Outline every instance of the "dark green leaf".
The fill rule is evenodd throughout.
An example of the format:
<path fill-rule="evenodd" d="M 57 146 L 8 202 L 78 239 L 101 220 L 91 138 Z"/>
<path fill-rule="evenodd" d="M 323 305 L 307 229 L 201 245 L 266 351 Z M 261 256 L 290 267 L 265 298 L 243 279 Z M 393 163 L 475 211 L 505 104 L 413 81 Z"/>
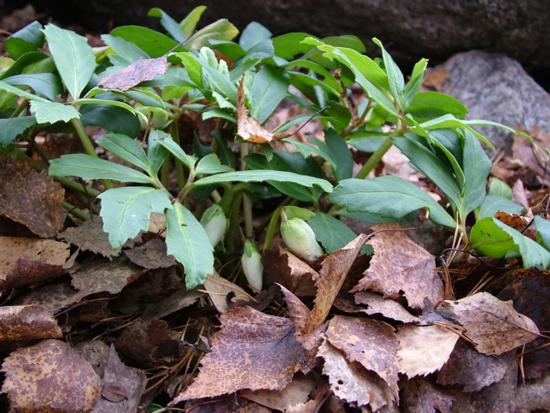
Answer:
<path fill-rule="evenodd" d="M 133 138 L 137 136 L 141 127 L 141 125 L 137 116 L 126 109 L 106 104 L 89 104 L 81 106 L 80 110 L 82 124 L 86 126 L 98 126 L 110 131 L 123 134 Z"/>
<path fill-rule="evenodd" d="M 269 66 L 263 66 L 255 76 L 250 90 L 251 112 L 252 117 L 256 119 L 261 123 L 265 122 L 277 107 L 282 100 L 287 96 L 289 83 L 287 79 L 283 76 L 281 71 Z"/>
<path fill-rule="evenodd" d="M 5 40 L 4 45 L 5 50 L 9 53 L 12 58 L 17 59 L 28 52 L 36 51 L 39 48 L 44 44 L 44 35 L 42 32 L 42 26 L 38 21 L 34 21 L 13 34 L 9 38 Z"/>
<path fill-rule="evenodd" d="M 458 100 L 448 95 L 442 93 L 431 91 L 425 92 L 417 93 L 410 103 L 406 112 L 412 114 L 417 121 L 422 122 L 436 118 L 448 114 L 455 116 L 456 118 L 463 119 L 468 112 L 467 108 Z"/>
<path fill-rule="evenodd" d="M 185 165 L 189 170 L 193 169 L 196 162 L 196 157 L 186 154 L 184 150 L 173 140 L 171 136 L 161 131 L 157 131 L 159 138 L 158 143 L 171 153 L 175 157 Z"/>
<path fill-rule="evenodd" d="M 184 35 L 181 27 L 177 21 L 176 21 L 169 15 L 160 8 L 153 8 L 148 11 L 148 16 L 156 17 L 160 19 L 160 22 L 163 27 L 177 42 L 181 42 L 185 40 L 185 36 Z"/>
<path fill-rule="evenodd" d="M 492 165 L 491 159 L 489 159 L 477 138 L 467 131 L 466 132 L 464 141 L 463 158 L 463 168 L 465 179 L 463 193 L 463 207 L 461 208 L 464 218 L 475 209 L 479 207 L 485 198 L 487 181 Z"/>
<path fill-rule="evenodd" d="M 0 119 L 0 145 L 7 145 L 13 142 L 17 136 L 23 133 L 29 128 L 35 124 L 36 124 L 36 120 L 34 116 L 23 116 L 21 117 L 4 119 Z"/>
<path fill-rule="evenodd" d="M 373 38 L 373 42 L 378 46 L 379 46 L 382 52 L 382 56 L 388 79 L 389 86 L 392 94 L 395 100 L 403 107 L 404 103 L 403 95 L 404 85 L 404 77 L 401 71 L 391 56 L 386 50 L 380 40 L 376 38 Z"/>
<path fill-rule="evenodd" d="M 326 251 L 329 254 L 341 248 L 357 237 L 356 233 L 344 223 L 337 219 L 327 214 L 321 212 L 317 212 L 314 217 L 308 220 L 308 225 L 313 229 L 316 238 L 322 245 Z"/>
<path fill-rule="evenodd" d="M 264 26 L 257 22 L 250 22 L 247 26 L 243 31 L 241 35 L 239 40 L 239 44 L 243 50 L 248 50 L 260 43 L 266 40 L 271 39 L 271 32 Z"/>
<path fill-rule="evenodd" d="M 480 206 L 479 211 L 479 219 L 488 217 L 492 217 L 499 211 L 501 211 L 512 214 L 520 214 L 523 210 L 522 206 L 506 198 L 500 196 L 492 195 L 487 195 Z"/>
<path fill-rule="evenodd" d="M 200 159 L 197 165 L 195 173 L 198 175 L 204 174 L 205 175 L 209 175 L 221 173 L 225 172 L 234 171 L 231 167 L 222 164 L 216 154 L 212 153 L 207 155 Z"/>
<path fill-rule="evenodd" d="M 156 129 L 152 129 L 149 133 L 148 140 L 148 149 L 147 153 L 149 162 L 149 172 L 150 176 L 156 178 L 161 167 L 169 155 L 169 151 L 160 143 L 165 140 L 169 141 L 172 140 L 171 136 L 167 133 Z"/>
<path fill-rule="evenodd" d="M 238 35 L 239 31 L 233 24 L 226 19 L 220 19 L 199 30 L 188 38 L 183 45 L 186 49 L 199 49 L 204 46 L 207 46 L 210 40 L 231 40 Z"/>
<path fill-rule="evenodd" d="M 61 122 L 68 122 L 73 119 L 77 119 L 80 117 L 80 113 L 73 106 L 65 105 L 61 103 L 35 100 L 32 100 L 30 106 L 31 113 L 35 115 L 36 121 L 37 123 L 41 124 Z"/>
<path fill-rule="evenodd" d="M 404 91 L 404 98 L 405 108 L 408 108 L 410 104 L 413 100 L 419 91 L 423 82 L 424 74 L 426 68 L 428 63 L 428 59 L 420 59 L 415 65 L 412 72 L 410 79 L 407 84 Z"/>
<path fill-rule="evenodd" d="M 148 170 L 148 159 L 144 150 L 136 140 L 132 139 L 127 136 L 120 134 L 111 133 L 98 140 L 98 144 L 105 149 L 120 158 L 146 171 Z"/>
<path fill-rule="evenodd" d="M 126 66 L 140 59 L 146 59 L 150 56 L 133 43 L 124 39 L 123 38 L 111 35 L 102 35 L 101 38 L 105 44 L 115 51 L 117 55 L 121 57 L 124 61 L 124 65 L 120 66 Z"/>
<path fill-rule="evenodd" d="M 536 228 L 537 233 L 536 236 L 538 242 L 542 245 L 548 250 L 550 250 L 550 221 L 539 216 L 535 216 L 534 221 Z"/>
<path fill-rule="evenodd" d="M 134 44 L 146 53 L 151 57 L 156 58 L 164 55 L 173 49 L 177 50 L 178 43 L 169 37 L 159 32 L 145 27 L 132 25 L 127 25 L 125 26 L 120 26 L 112 30 L 111 35 L 119 37 Z"/>
<path fill-rule="evenodd" d="M 26 53 L 16 60 L 16 62 L 10 66 L 7 70 L 0 75 L 0 80 L 9 77 L 20 74 L 27 68 L 31 65 L 38 63 L 42 61 L 48 61 L 52 59 L 43 53 L 39 52 L 29 52 Z"/>
<path fill-rule="evenodd" d="M 38 73 L 36 74 L 25 74 L 17 75 L 3 79 L 4 82 L 14 86 L 26 86 L 31 88 L 36 93 L 53 101 L 63 90 L 58 76 L 50 73 Z"/>

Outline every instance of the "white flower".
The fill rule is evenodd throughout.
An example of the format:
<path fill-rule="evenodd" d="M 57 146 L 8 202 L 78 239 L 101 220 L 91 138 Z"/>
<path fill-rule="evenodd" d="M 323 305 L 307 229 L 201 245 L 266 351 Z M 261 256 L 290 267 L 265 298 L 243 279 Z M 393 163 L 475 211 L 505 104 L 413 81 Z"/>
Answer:
<path fill-rule="evenodd" d="M 287 220 L 282 223 L 280 228 L 282 237 L 289 250 L 298 256 L 308 261 L 314 261 L 323 255 L 323 250 L 317 242 L 313 231 L 309 225 L 303 220 L 299 218 L 293 218 Z"/>
<path fill-rule="evenodd" d="M 242 269 L 250 286 L 257 291 L 261 291 L 263 280 L 263 265 L 261 256 L 253 242 L 246 240 L 244 246 L 244 251 L 241 258 Z"/>
<path fill-rule="evenodd" d="M 208 236 L 210 243 L 214 247 L 224 238 L 226 231 L 228 227 L 228 219 L 226 218 L 222 208 L 218 204 L 214 204 L 206 210 L 204 212 L 200 221 L 204 228 Z"/>

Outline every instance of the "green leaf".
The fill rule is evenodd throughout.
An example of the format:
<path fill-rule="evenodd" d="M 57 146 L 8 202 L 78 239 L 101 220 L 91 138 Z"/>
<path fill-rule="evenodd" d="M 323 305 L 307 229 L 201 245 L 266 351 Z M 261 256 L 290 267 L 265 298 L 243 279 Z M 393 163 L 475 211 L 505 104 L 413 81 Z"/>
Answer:
<path fill-rule="evenodd" d="M 536 228 L 537 233 L 536 234 L 537 241 L 542 245 L 548 250 L 550 250 L 550 221 L 539 216 L 535 216 L 534 221 Z"/>
<path fill-rule="evenodd" d="M 463 168 L 465 179 L 463 193 L 463 206 L 461 209 L 464 220 L 468 214 L 481 205 L 485 198 L 487 181 L 492 165 L 491 161 L 486 154 L 479 141 L 470 133 L 466 131 L 465 138 L 463 142 Z"/>
<path fill-rule="evenodd" d="M 177 261 L 183 264 L 186 277 L 186 285 L 189 290 L 203 283 L 206 277 L 214 272 L 214 260 L 213 249 L 206 232 L 203 227 L 197 220 L 191 212 L 178 202 L 176 202 L 171 210 L 167 211 L 166 215 L 167 221 L 167 232 L 166 237 L 167 253 L 175 257 Z"/>
<path fill-rule="evenodd" d="M 169 197 L 169 193 L 165 190 L 161 190 L 149 187 L 136 186 L 110 189 L 97 196 L 101 199 L 101 210 L 100 214 L 104 223 L 103 228 L 109 235 L 109 240 L 112 247 L 116 249 L 121 247 L 125 244 L 127 240 L 135 238 L 140 232 L 148 230 L 151 213 L 162 213 L 167 209 L 172 209 Z"/>
<path fill-rule="evenodd" d="M 120 37 L 105 34 L 101 36 L 102 41 L 116 52 L 117 56 L 120 56 L 125 62 L 125 66 L 129 65 L 140 59 L 148 59 L 149 55 L 133 43 L 124 39 Z"/>
<path fill-rule="evenodd" d="M 163 27 L 173 38 L 179 42 L 185 41 L 185 37 L 182 30 L 182 29 L 178 22 L 160 8 L 151 8 L 148 13 L 148 16 L 160 18 L 160 22 Z"/>
<path fill-rule="evenodd" d="M 405 108 L 408 108 L 410 104 L 413 100 L 419 91 L 423 82 L 424 74 L 429 60 L 423 58 L 416 63 L 413 69 L 410 79 L 405 87 L 404 94 L 404 100 Z"/>
<path fill-rule="evenodd" d="M 327 214 L 321 212 L 317 212 L 314 217 L 308 220 L 308 225 L 313 229 L 316 238 L 323 246 L 327 253 L 331 253 L 347 244 L 357 237 L 356 233 L 348 226 L 339 220 Z"/>
<path fill-rule="evenodd" d="M 73 99 L 77 99 L 90 80 L 96 67 L 96 60 L 92 48 L 89 46 L 86 38 L 68 30 L 62 29 L 52 24 L 48 24 L 43 31 L 46 37 L 49 49 L 62 80 Z"/>
<path fill-rule="evenodd" d="M 272 42 L 274 47 L 275 55 L 287 60 L 290 60 L 299 54 L 303 54 L 313 47 L 309 44 L 303 43 L 302 41 L 312 36 L 303 32 L 292 32 L 273 37 Z"/>
<path fill-rule="evenodd" d="M 252 117 L 263 123 L 267 120 L 280 103 L 288 94 L 289 81 L 283 76 L 281 71 L 269 66 L 263 66 L 255 75 L 250 90 L 251 112 Z"/>
<path fill-rule="evenodd" d="M 70 154 L 64 155 L 57 159 L 51 161 L 49 171 L 49 176 L 76 176 L 85 180 L 98 179 L 111 179 L 123 182 L 131 182 L 152 184 L 152 179 L 140 172 L 125 166 L 89 155 L 81 154 Z"/>
<path fill-rule="evenodd" d="M 180 161 L 190 170 L 192 170 L 197 160 L 194 156 L 189 155 L 173 140 L 171 136 L 163 132 L 158 142 L 161 145 Z"/>
<path fill-rule="evenodd" d="M 291 205 L 282 207 L 282 212 L 286 215 L 286 219 L 300 218 L 307 221 L 315 216 L 315 212 L 308 209 L 296 206 Z"/>
<path fill-rule="evenodd" d="M 521 233 L 498 220 L 490 216 L 479 221 L 473 226 L 470 236 L 472 246 L 483 254 L 491 257 L 500 258 L 509 257 L 519 254 L 523 261 L 523 268 L 537 268 L 543 270 L 550 266 L 550 253 L 541 246 Z"/>
<path fill-rule="evenodd" d="M 181 60 L 188 74 L 190 79 L 194 82 L 196 86 L 202 86 L 202 72 L 201 65 L 197 58 L 192 53 L 188 52 L 180 52 L 173 55 Z"/>
<path fill-rule="evenodd" d="M 458 100 L 448 95 L 442 93 L 431 91 L 418 93 L 416 94 L 408 106 L 407 113 L 412 114 L 417 121 L 422 122 L 430 120 L 448 114 L 455 116 L 456 118 L 463 119 L 468 112 L 467 108 Z"/>
<path fill-rule="evenodd" d="M 51 103 L 48 100 L 36 95 L 32 94 L 21 89 L 17 87 L 9 85 L 3 81 L 0 81 L 0 90 L 19 96 L 31 101 L 39 101 L 47 103 Z"/>
<path fill-rule="evenodd" d="M 512 214 L 520 214 L 523 210 L 522 206 L 506 198 L 500 196 L 492 195 L 487 195 L 479 207 L 479 213 L 478 215 L 479 219 L 488 217 L 492 217 L 497 213 L 495 212 L 501 211 Z"/>
<path fill-rule="evenodd" d="M 22 116 L 20 117 L 4 119 L 0 119 L 0 145 L 7 145 L 13 142 L 15 138 L 25 132 L 29 128 L 35 124 L 36 124 L 36 120 L 34 116 Z"/>
<path fill-rule="evenodd" d="M 401 71 L 391 56 L 386 50 L 380 40 L 376 38 L 373 38 L 373 42 L 378 46 L 379 46 L 382 52 L 383 60 L 387 75 L 390 89 L 395 100 L 403 107 L 404 103 L 403 98 L 404 81 L 404 77 Z"/>
<path fill-rule="evenodd" d="M 210 40 L 232 40 L 238 35 L 239 31 L 231 22 L 226 19 L 220 19 L 199 30 L 187 39 L 183 44 L 184 48 L 190 50 L 195 49 L 199 49 L 204 46 L 207 46 Z"/>
<path fill-rule="evenodd" d="M 222 165 L 217 155 L 212 153 L 201 158 L 198 163 L 195 172 L 198 175 L 204 174 L 205 175 L 209 175 L 233 171 L 233 168 L 226 165 Z"/>
<path fill-rule="evenodd" d="M 513 191 L 511 187 L 506 183 L 499 179 L 494 177 L 490 179 L 489 185 L 488 194 L 502 197 L 507 199 L 512 200 L 513 196 Z"/>
<path fill-rule="evenodd" d="M 286 182 L 295 183 L 307 187 L 318 186 L 328 193 L 332 192 L 332 185 L 327 180 L 289 172 L 270 170 L 249 170 L 243 171 L 227 172 L 210 176 L 197 180 L 193 186 L 200 186 L 230 182 L 267 182 L 271 181 L 276 182 Z"/>
<path fill-rule="evenodd" d="M 23 71 L 36 64 L 40 64 L 41 62 L 53 60 L 45 54 L 40 52 L 27 52 L 16 60 L 9 68 L 0 75 L 0 79 L 2 79 L 23 73 Z"/>
<path fill-rule="evenodd" d="M 62 122 L 68 122 L 72 119 L 77 119 L 81 116 L 77 109 L 72 106 L 54 102 L 48 102 L 32 100 L 30 106 L 31 113 L 35 115 L 36 122 L 40 124 Z"/>
<path fill-rule="evenodd" d="M 17 75 L 3 79 L 5 83 L 15 86 L 27 86 L 34 90 L 35 93 L 43 96 L 53 101 L 62 91 L 62 86 L 58 76 L 50 73 L 38 73 L 36 74 L 25 74 Z"/>
<path fill-rule="evenodd" d="M 148 140 L 148 150 L 147 152 L 149 164 L 149 172 L 150 176 L 156 178 L 161 167 L 169 155 L 169 151 L 166 150 L 165 146 L 163 146 L 161 142 L 165 140 L 172 140 L 171 135 L 165 132 L 156 129 L 152 129 L 149 133 Z"/>
<path fill-rule="evenodd" d="M 145 123 L 149 122 L 145 115 L 128 104 L 117 100 L 96 98 L 83 98 L 72 101 L 72 105 L 76 106 L 89 105 L 107 105 L 117 107 L 126 110 L 140 119 Z"/>
<path fill-rule="evenodd" d="M 119 37 L 134 44 L 149 56 L 154 58 L 162 56 L 173 49 L 177 50 L 178 42 L 159 32 L 145 27 L 132 25 L 126 25 L 124 26 L 119 26 L 111 31 L 111 35 Z"/>
<path fill-rule="evenodd" d="M 195 30 L 197 25 L 200 20 L 202 15 L 207 7 L 205 6 L 197 6 L 179 23 L 183 34 L 186 40 Z"/>
<path fill-rule="evenodd" d="M 248 50 L 252 48 L 263 41 L 271 39 L 272 34 L 266 27 L 259 23 L 253 21 L 246 26 L 241 35 L 239 40 L 239 44 L 244 51 Z"/>
<path fill-rule="evenodd" d="M 84 126 L 98 126 L 110 131 L 123 134 L 132 138 L 137 136 L 140 130 L 141 126 L 138 116 L 124 108 L 107 104 L 88 104 L 80 106 L 81 121 Z"/>
<path fill-rule="evenodd" d="M 396 219 L 400 219 L 413 211 L 426 207 L 430 213 L 430 218 L 433 222 L 450 227 L 456 227 L 456 221 L 434 200 L 426 193 L 418 188 L 413 184 L 400 178 L 392 176 L 384 176 L 370 180 L 348 179 L 340 182 L 330 197 L 332 202 L 343 207 L 352 212 L 366 212 Z"/>
<path fill-rule="evenodd" d="M 494 149 L 494 145 L 484 136 L 471 127 L 471 125 L 485 125 L 489 123 L 493 126 L 499 125 L 506 130 L 511 129 L 515 133 L 513 129 L 505 127 L 502 125 L 486 121 L 474 120 L 476 121 L 467 121 L 458 119 L 452 115 L 446 114 L 437 118 L 423 122 L 418 126 L 423 129 L 429 130 L 452 129 L 458 128 L 459 129 L 466 129 L 472 133 L 480 140 L 486 144 L 489 148 Z"/>
<path fill-rule="evenodd" d="M 39 48 L 44 44 L 44 35 L 42 32 L 42 26 L 38 21 L 34 21 L 18 31 L 5 40 L 4 45 L 5 50 L 9 53 L 12 58 L 17 59 L 28 52 L 36 51 Z"/>
<path fill-rule="evenodd" d="M 132 139 L 127 136 L 120 134 L 111 133 L 103 137 L 97 141 L 100 146 L 120 158 L 146 171 L 148 170 L 148 159 L 144 150 L 136 140 Z"/>

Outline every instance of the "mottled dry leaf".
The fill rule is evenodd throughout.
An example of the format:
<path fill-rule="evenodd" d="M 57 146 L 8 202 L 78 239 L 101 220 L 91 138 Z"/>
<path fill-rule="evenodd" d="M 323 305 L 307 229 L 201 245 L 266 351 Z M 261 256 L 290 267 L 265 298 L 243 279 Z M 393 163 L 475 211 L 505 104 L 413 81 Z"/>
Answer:
<path fill-rule="evenodd" d="M 250 117 L 249 112 L 246 106 L 245 101 L 244 82 L 241 81 L 238 89 L 237 100 L 237 134 L 242 137 L 246 141 L 263 144 L 271 142 L 275 136 L 274 134 L 263 127 L 261 125 L 257 120 Z"/>
<path fill-rule="evenodd" d="M 437 380 L 438 384 L 447 385 L 460 385 L 464 386 L 464 391 L 469 392 L 475 392 L 494 383 L 498 382 L 503 378 L 513 361 L 514 353 L 510 352 L 497 357 L 487 356 L 478 352 L 461 340 L 456 345 L 448 361 L 439 372 L 437 376 Z"/>
<path fill-rule="evenodd" d="M 330 320 L 326 334 L 327 340 L 333 346 L 341 351 L 350 362 L 356 362 L 362 365 L 367 370 L 374 372 L 384 380 L 393 392 L 395 402 L 399 399 L 399 390 L 397 385 L 399 368 L 397 354 L 399 343 L 393 328 L 389 324 L 379 321 L 365 318 L 345 316 L 335 316 Z"/>
<path fill-rule="evenodd" d="M 548 175 L 548 171 L 550 166 L 550 161 L 548 155 L 545 151 L 550 150 L 550 135 L 545 135 L 534 132 L 535 138 L 534 142 L 520 136 L 515 136 L 512 148 L 513 158 L 520 161 L 530 169 L 537 174 L 542 183 L 546 185 L 550 185 L 550 179 Z"/>
<path fill-rule="evenodd" d="M 231 294 L 230 298 L 232 302 L 239 301 L 252 301 L 255 299 L 248 294 L 245 290 L 230 281 L 218 276 L 219 275 L 212 274 L 207 277 L 203 283 L 204 287 L 216 309 L 221 313 L 228 311 L 228 295 Z"/>
<path fill-rule="evenodd" d="M 294 294 L 289 290 L 280 284 L 279 286 L 283 294 L 288 310 L 288 314 L 298 332 L 301 333 L 303 332 L 306 326 L 308 320 L 310 316 L 310 311 L 308 307 Z"/>
<path fill-rule="evenodd" d="M 78 226 L 68 228 L 58 236 L 71 244 L 78 246 L 81 250 L 88 251 L 98 254 L 110 259 L 119 255 L 120 253 L 120 249 L 113 249 L 110 244 L 108 239 L 108 235 L 103 229 L 103 222 L 100 216 L 94 216 L 89 220 L 84 222 Z"/>
<path fill-rule="evenodd" d="M 0 157 L 0 215 L 22 224 L 39 236 L 46 238 L 55 236 L 62 227 L 66 215 L 62 205 L 65 195 L 65 191 L 61 185 L 48 176 L 46 171 L 37 172 L 33 169 L 30 161 L 14 161 L 8 157 Z"/>
<path fill-rule="evenodd" d="M 168 268 L 177 264 L 174 257 L 167 255 L 167 248 L 165 242 L 157 238 L 153 238 L 142 245 L 125 251 L 124 254 L 135 264 L 141 267 L 149 269 Z"/>
<path fill-rule="evenodd" d="M 119 71 L 106 77 L 99 82 L 99 85 L 107 88 L 123 90 L 127 90 L 145 81 L 153 80 L 157 76 L 165 73 L 168 67 L 168 64 L 166 56 L 152 59 L 140 59 Z"/>
<path fill-rule="evenodd" d="M 354 294 L 355 304 L 367 305 L 367 308 L 362 310 L 364 312 L 369 315 L 380 314 L 387 318 L 405 323 L 419 323 L 421 319 L 411 314 L 399 303 L 391 299 L 385 299 L 377 294 L 361 291 Z"/>
<path fill-rule="evenodd" d="M 430 383 L 424 379 L 416 378 L 411 380 L 404 380 L 402 387 L 402 406 L 406 413 L 450 413 L 451 411 L 454 399 L 452 396 L 441 391 L 436 388 Z"/>
<path fill-rule="evenodd" d="M 41 282 L 48 279 L 59 275 L 64 272 L 63 266 L 68 258 L 70 253 L 68 244 L 52 240 L 44 240 L 20 237 L 0 237 L 0 288 L 11 288 L 24 286 Z"/>
<path fill-rule="evenodd" d="M 249 391 L 244 391 L 239 394 L 242 397 L 269 408 L 275 410 L 285 411 L 293 406 L 308 402 L 309 397 L 316 385 L 315 381 L 309 378 L 303 377 L 295 377 L 290 384 L 280 391 L 276 391 L 262 390 L 253 392 Z"/>
<path fill-rule="evenodd" d="M 512 191 L 512 200 L 517 203 L 525 207 L 525 208 L 529 208 L 529 203 L 526 191 L 524 187 L 523 183 L 521 179 L 517 179 L 513 186 Z"/>
<path fill-rule="evenodd" d="M 107 292 L 111 294 L 117 294 L 121 292 L 124 287 L 138 279 L 145 271 L 135 267 L 121 259 L 110 262 L 108 261 L 96 261 L 83 266 L 75 273 L 71 275 L 72 278 L 71 285 L 84 294 L 89 295 L 102 292 Z"/>
<path fill-rule="evenodd" d="M 105 368 L 107 364 L 110 348 L 105 342 L 98 340 L 93 340 L 89 341 L 85 341 L 77 344 L 73 349 L 79 354 L 89 363 L 100 378 L 103 378 Z"/>
<path fill-rule="evenodd" d="M 35 305 L 23 305 L 21 306 L 4 306 L 0 307 L 0 341 L 18 341 L 61 337 L 62 333 L 56 321 L 50 312 L 41 306 Z"/>
<path fill-rule="evenodd" d="M 54 313 L 55 313 L 81 300 L 84 295 L 80 292 L 70 286 L 69 282 L 58 282 L 56 283 L 48 284 L 29 291 L 15 301 L 15 303 L 24 305 L 29 304 L 34 304 L 39 305 Z"/>
<path fill-rule="evenodd" d="M 550 411 L 550 397 L 547 396 L 550 394 L 550 374 L 547 374 L 544 378 L 524 385 L 518 388 L 517 401 L 517 406 L 518 412 L 546 411 L 545 412 Z"/>
<path fill-rule="evenodd" d="M 459 338 L 459 335 L 447 329 L 437 326 L 418 326 L 406 325 L 398 329 L 399 348 L 398 355 L 400 372 L 405 374 L 410 378 L 420 375 L 426 375 L 440 369 L 448 360 Z"/>
<path fill-rule="evenodd" d="M 100 396 L 101 381 L 90 365 L 67 344 L 57 340 L 45 340 L 33 346 L 20 349 L 10 354 L 5 360 L 2 366 L 2 371 L 7 375 L 2 388 L 2 392 L 7 393 L 12 407 L 19 413 L 32 413 L 36 412 L 53 413 L 65 413 L 88 412 L 92 410 Z"/>
<path fill-rule="evenodd" d="M 186 407 L 185 412 L 196 413 L 269 413 L 273 412 L 269 409 L 242 398 L 232 397 L 227 397 L 211 400 L 200 400 L 187 402 L 185 406 Z"/>
<path fill-rule="evenodd" d="M 304 330 L 304 334 L 313 331 L 321 326 L 328 315 L 336 297 L 342 286 L 349 271 L 362 248 L 367 238 L 365 234 L 361 234 L 342 248 L 335 251 L 323 260 L 321 270 L 319 276 L 315 281 L 317 292 L 308 322 Z"/>
<path fill-rule="evenodd" d="M 132 413 L 137 411 L 141 397 L 145 389 L 146 381 L 146 377 L 143 371 L 133 368 L 128 367 L 122 363 L 113 346 L 111 345 L 106 366 L 105 366 L 103 379 L 102 396 L 94 408 L 93 413 Z"/>
<path fill-rule="evenodd" d="M 540 331 L 531 319 L 515 311 L 511 301 L 502 301 L 485 291 L 456 301 L 444 301 L 437 308 L 437 312 L 445 317 L 461 324 L 465 329 L 465 335 L 475 343 L 477 351 L 487 355 L 499 355 L 537 339 Z"/>
<path fill-rule="evenodd" d="M 531 220 L 528 218 L 520 215 L 514 214 L 509 214 L 505 212 L 501 211 L 496 211 L 495 218 L 518 231 L 523 233 L 523 234 L 532 238 L 535 238 L 535 228 L 527 228 Z"/>
<path fill-rule="evenodd" d="M 426 305 L 425 300 L 435 304 L 443 299 L 443 284 L 435 271 L 435 257 L 414 242 L 395 224 L 373 225 L 374 232 L 380 231 L 367 242 L 374 247 L 374 254 L 371 260 L 369 268 L 365 271 L 364 276 L 352 290 L 354 292 L 365 290 L 371 290 L 382 294 L 386 297 L 398 299 L 400 291 L 403 291 L 410 307 L 415 308 L 422 308 Z"/>
<path fill-rule="evenodd" d="M 393 398 L 391 390 L 382 379 L 375 374 L 366 370 L 360 365 L 356 363 L 349 363 L 341 352 L 326 341 L 319 348 L 318 356 L 324 359 L 323 372 L 329 379 L 330 388 L 337 397 L 350 403 L 356 402 L 359 406 L 370 406 L 373 412 L 392 402 Z"/>
<path fill-rule="evenodd" d="M 303 349 L 294 334 L 294 326 L 289 319 L 264 314 L 249 307 L 241 307 L 220 316 L 221 329 L 213 336 L 211 350 L 202 360 L 198 376 L 188 388 L 174 399 L 173 404 L 186 400 L 218 396 L 233 393 L 239 390 L 281 390 L 287 386 L 296 372 L 301 368 L 305 358 Z"/>
<path fill-rule="evenodd" d="M 196 290 L 188 291 L 185 289 L 181 289 L 160 301 L 148 305 L 141 317 L 144 319 L 158 319 L 163 318 L 178 311 L 194 304 L 204 294 Z"/>

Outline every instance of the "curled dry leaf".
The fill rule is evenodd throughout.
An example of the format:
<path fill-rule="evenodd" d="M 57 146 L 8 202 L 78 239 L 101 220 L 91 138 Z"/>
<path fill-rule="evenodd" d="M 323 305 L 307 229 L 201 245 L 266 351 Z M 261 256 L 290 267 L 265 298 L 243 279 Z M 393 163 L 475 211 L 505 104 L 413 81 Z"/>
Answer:
<path fill-rule="evenodd" d="M 420 375 L 427 375 L 442 368 L 449 358 L 459 338 L 459 335 L 445 328 L 437 326 L 419 326 L 407 325 L 398 329 L 399 348 L 398 353 L 400 372 L 405 374 L 410 378 Z"/>
<path fill-rule="evenodd" d="M 125 251 L 124 254 L 129 258 L 131 262 L 141 267 L 149 269 L 168 268 L 177 264 L 173 256 L 167 255 L 167 248 L 165 242 L 157 238 L 153 238 L 142 245 Z"/>
<path fill-rule="evenodd" d="M 244 391 L 239 394 L 240 396 L 256 403 L 274 410 L 282 411 L 286 411 L 294 406 L 307 403 L 310 395 L 316 387 L 315 381 L 310 378 L 304 377 L 295 377 L 290 384 L 280 391 L 276 391 L 262 390 L 253 392 L 249 391 Z"/>
<path fill-rule="evenodd" d="M 398 299 L 400 291 L 403 291 L 409 305 L 413 308 L 423 308 L 426 304 L 425 299 L 434 305 L 443 299 L 443 284 L 435 271 L 435 257 L 414 242 L 395 224 L 373 225 L 375 235 L 367 242 L 374 247 L 374 254 L 371 260 L 369 268 L 365 271 L 364 276 L 352 290 L 352 292 L 371 290 L 382 294 L 386 297 Z"/>
<path fill-rule="evenodd" d="M 91 412 L 100 396 L 101 386 L 101 381 L 88 362 L 79 355 L 67 344 L 58 340 L 45 340 L 33 346 L 20 349 L 13 352 L 5 360 L 2 366 L 2 371 L 7 375 L 1 391 L 7 394 L 12 408 L 21 413 L 46 412 L 71 413 L 76 412 Z"/>
<path fill-rule="evenodd" d="M 399 303 L 391 299 L 385 299 L 377 294 L 361 291 L 354 294 L 355 304 L 367 305 L 367 308 L 360 310 L 369 315 L 380 314 L 385 317 L 396 321 L 400 321 L 404 323 L 419 323 L 421 319 L 411 314 Z"/>
<path fill-rule="evenodd" d="M 21 306 L 4 306 L 0 307 L 0 341 L 18 341 L 62 337 L 62 332 L 55 319 L 49 311 L 42 307 L 37 305 L 23 305 Z"/>
<path fill-rule="evenodd" d="M 14 161 L 8 157 L 0 157 L 0 215 L 22 224 L 34 233 L 42 237 L 46 238 L 55 236 L 62 227 L 66 215 L 62 205 L 65 195 L 65 191 L 61 185 L 48 176 L 46 171 L 38 172 L 34 170 L 30 161 Z"/>
<path fill-rule="evenodd" d="M 78 246 L 81 250 L 88 251 L 98 254 L 110 259 L 119 255 L 120 253 L 120 249 L 113 249 L 110 244 L 108 239 L 108 235 L 103 229 L 103 222 L 100 216 L 94 216 L 89 220 L 84 222 L 78 226 L 68 228 L 59 234 L 59 237 L 70 243 L 70 244 Z"/>
<path fill-rule="evenodd" d="M 321 344 L 319 349 L 318 356 L 324 359 L 323 372 L 329 379 L 330 388 L 337 397 L 350 403 L 356 403 L 360 406 L 370 406 L 374 412 L 384 406 L 392 403 L 393 398 L 391 390 L 382 379 L 375 374 L 364 369 L 360 364 L 348 362 L 343 354 L 329 343 L 326 341 Z"/>
<path fill-rule="evenodd" d="M 540 335 L 537 327 L 531 319 L 517 312 L 514 308 L 511 301 L 502 301 L 485 291 L 456 301 L 444 301 L 437 308 L 437 312 L 445 317 L 461 324 L 465 329 L 465 334 L 475 345 L 477 351 L 487 355 L 499 355 L 537 339 Z"/>
<path fill-rule="evenodd" d="M 405 412 L 410 413 L 450 413 L 451 411 L 454 399 L 451 395 L 437 389 L 430 383 L 424 379 L 416 378 L 414 379 L 404 380 L 402 387 L 402 406 Z"/>
<path fill-rule="evenodd" d="M 68 244 L 52 240 L 44 240 L 20 237 L 0 237 L 0 288 L 4 289 L 24 286 L 38 283 L 59 275 L 64 272 L 63 266 L 68 258 L 70 253 Z"/>
<path fill-rule="evenodd" d="M 244 81 L 242 79 L 238 88 L 237 101 L 237 134 L 242 137 L 246 141 L 263 144 L 271 142 L 274 138 L 275 134 L 262 127 L 259 122 L 251 117 L 245 103 Z"/>
<path fill-rule="evenodd" d="M 218 396 L 233 393 L 239 390 L 282 390 L 290 383 L 294 374 L 301 368 L 305 358 L 303 349 L 294 334 L 294 327 L 289 319 L 264 314 L 249 307 L 241 307 L 220 315 L 221 329 L 213 336 L 211 350 L 202 360 L 199 373 L 194 382 L 174 399 L 173 404 L 186 400 Z"/>
<path fill-rule="evenodd" d="M 349 361 L 358 363 L 368 370 L 374 372 L 384 380 L 391 389 L 395 400 L 399 400 L 398 377 L 399 368 L 397 354 L 399 343 L 393 328 L 389 324 L 379 321 L 365 318 L 344 316 L 335 316 L 330 320 L 326 334 L 327 340 L 333 346 L 341 351 Z"/>
<path fill-rule="evenodd" d="M 166 56 L 152 59 L 140 59 L 119 71 L 106 77 L 99 82 L 99 85 L 106 88 L 123 90 L 127 90 L 145 81 L 152 80 L 159 75 L 164 74 L 168 68 L 168 64 Z"/>
<path fill-rule="evenodd" d="M 227 312 L 229 308 L 228 303 L 228 296 L 231 302 L 242 301 L 252 301 L 255 299 L 248 294 L 245 290 L 226 279 L 214 274 L 207 277 L 203 283 L 204 287 L 216 309 L 221 313 Z"/>

